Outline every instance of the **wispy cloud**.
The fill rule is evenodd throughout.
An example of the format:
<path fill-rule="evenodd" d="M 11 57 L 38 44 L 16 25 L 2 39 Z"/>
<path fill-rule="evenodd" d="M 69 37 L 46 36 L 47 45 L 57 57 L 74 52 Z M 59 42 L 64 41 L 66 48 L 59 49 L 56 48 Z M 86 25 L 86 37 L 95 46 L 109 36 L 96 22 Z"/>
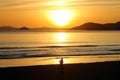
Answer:
<path fill-rule="evenodd" d="M 32 10 L 43 9 L 47 9 L 54 8 L 58 7 L 59 2 L 57 2 L 61 0 L 0 0 L 0 10 L 7 10 L 12 9 L 27 10 Z M 62 0 L 66 2 L 66 6 L 68 7 L 72 7 L 87 6 L 120 6 L 120 0 Z"/>

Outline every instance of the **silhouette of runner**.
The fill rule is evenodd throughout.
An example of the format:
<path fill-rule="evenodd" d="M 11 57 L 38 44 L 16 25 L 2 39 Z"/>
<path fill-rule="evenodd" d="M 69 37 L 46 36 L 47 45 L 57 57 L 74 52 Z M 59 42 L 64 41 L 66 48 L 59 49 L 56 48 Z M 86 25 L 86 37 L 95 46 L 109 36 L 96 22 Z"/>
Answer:
<path fill-rule="evenodd" d="M 59 62 L 61 66 L 62 64 L 63 66 L 63 58 L 61 58 Z"/>
<path fill-rule="evenodd" d="M 63 65 L 64 61 L 62 57 L 59 62 L 60 64 L 60 66 L 61 78 L 60 80 L 63 80 Z"/>
<path fill-rule="evenodd" d="M 63 73 L 63 64 L 64 62 L 62 57 L 59 62 L 60 64 L 61 73 Z"/>

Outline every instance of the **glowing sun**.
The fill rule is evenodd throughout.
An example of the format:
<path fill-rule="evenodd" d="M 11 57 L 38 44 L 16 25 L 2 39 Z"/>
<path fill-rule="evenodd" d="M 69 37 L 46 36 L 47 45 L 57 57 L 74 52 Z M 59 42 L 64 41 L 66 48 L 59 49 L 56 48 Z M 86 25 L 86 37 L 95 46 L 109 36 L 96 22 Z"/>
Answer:
<path fill-rule="evenodd" d="M 64 26 L 68 24 L 72 18 L 72 12 L 69 10 L 53 10 L 52 12 L 51 10 L 51 15 L 50 15 L 53 22 L 58 26 Z"/>

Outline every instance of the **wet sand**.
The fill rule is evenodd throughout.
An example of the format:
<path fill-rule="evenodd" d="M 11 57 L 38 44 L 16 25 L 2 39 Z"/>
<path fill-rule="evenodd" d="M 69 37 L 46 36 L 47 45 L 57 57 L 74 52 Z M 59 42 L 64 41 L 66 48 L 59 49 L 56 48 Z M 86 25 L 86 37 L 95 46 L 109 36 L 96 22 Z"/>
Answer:
<path fill-rule="evenodd" d="M 34 66 L 18 67 L 4 68 L 0 68 L 0 80 L 120 80 L 120 61 L 113 61 L 109 62 L 105 62 L 91 63 L 86 63 L 82 64 L 84 63 L 78 64 L 64 64 L 63 67 L 63 71 L 62 73 L 61 68 L 59 64 L 53 65 L 46 65 Z"/>

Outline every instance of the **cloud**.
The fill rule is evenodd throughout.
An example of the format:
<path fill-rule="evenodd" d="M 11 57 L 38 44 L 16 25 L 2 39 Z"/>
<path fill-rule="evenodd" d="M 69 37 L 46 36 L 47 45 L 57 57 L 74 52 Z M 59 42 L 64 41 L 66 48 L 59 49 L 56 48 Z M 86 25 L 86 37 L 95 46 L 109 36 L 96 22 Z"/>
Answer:
<path fill-rule="evenodd" d="M 57 1 L 63 1 L 63 2 L 65 1 L 66 3 L 66 7 L 72 7 L 87 6 L 120 6 L 120 0 L 4 0 L 0 0 L 0 10 L 31 10 L 46 9 L 53 9 L 59 7 L 58 4 L 60 3 Z"/>

